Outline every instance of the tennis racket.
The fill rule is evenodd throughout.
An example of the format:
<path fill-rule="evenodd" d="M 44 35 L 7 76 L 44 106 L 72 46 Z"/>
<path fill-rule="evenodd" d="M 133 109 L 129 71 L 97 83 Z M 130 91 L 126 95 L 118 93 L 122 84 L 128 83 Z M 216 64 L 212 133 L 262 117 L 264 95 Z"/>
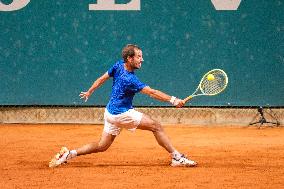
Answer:
<path fill-rule="evenodd" d="M 185 98 L 184 100 L 185 104 L 187 102 L 194 97 L 199 96 L 205 95 L 209 96 L 213 96 L 218 94 L 225 90 L 225 87 L 226 89 L 228 83 L 228 79 L 227 75 L 223 70 L 219 69 L 213 69 L 205 74 L 202 78 L 197 88 L 193 94 Z"/>

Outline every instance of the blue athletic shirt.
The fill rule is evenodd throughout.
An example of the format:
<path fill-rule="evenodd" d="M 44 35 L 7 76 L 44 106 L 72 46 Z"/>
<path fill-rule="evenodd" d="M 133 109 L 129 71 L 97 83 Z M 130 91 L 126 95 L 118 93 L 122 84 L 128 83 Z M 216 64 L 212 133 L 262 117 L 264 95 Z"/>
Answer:
<path fill-rule="evenodd" d="M 124 67 L 124 61 L 122 60 L 118 60 L 108 71 L 108 75 L 113 78 L 113 82 L 111 95 L 110 100 L 107 105 L 107 109 L 111 114 L 115 115 L 123 113 L 129 110 L 129 109 L 133 109 L 132 103 L 135 93 L 139 92 L 146 86 L 148 86 L 141 82 L 140 82 L 136 75 L 132 72 L 127 71 Z"/>

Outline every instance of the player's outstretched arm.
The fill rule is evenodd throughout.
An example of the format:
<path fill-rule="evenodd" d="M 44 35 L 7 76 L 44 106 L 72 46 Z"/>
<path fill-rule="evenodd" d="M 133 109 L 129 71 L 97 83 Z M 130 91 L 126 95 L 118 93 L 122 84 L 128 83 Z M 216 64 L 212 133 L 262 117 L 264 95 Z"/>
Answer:
<path fill-rule="evenodd" d="M 144 87 L 141 91 L 141 93 L 145 94 L 157 100 L 163 101 L 165 102 L 169 102 L 175 106 L 178 107 L 182 107 L 184 105 L 184 101 L 180 99 L 173 96 L 171 96 L 161 91 L 154 89 L 153 89 L 148 86 L 146 87 Z"/>
<path fill-rule="evenodd" d="M 80 99 L 85 99 L 85 103 L 86 102 L 92 93 L 98 88 L 107 80 L 111 77 L 107 74 L 109 73 L 107 72 L 104 74 L 96 80 L 93 84 L 89 89 L 89 90 L 85 92 L 81 92 L 79 96 L 82 98 Z"/>

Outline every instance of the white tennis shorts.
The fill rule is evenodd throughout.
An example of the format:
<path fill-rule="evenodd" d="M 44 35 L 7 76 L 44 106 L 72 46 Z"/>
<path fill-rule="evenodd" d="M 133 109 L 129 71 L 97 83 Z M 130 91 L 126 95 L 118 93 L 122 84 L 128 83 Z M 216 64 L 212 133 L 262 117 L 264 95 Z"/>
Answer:
<path fill-rule="evenodd" d="M 114 135 L 119 135 L 120 131 L 124 128 L 129 130 L 130 131 L 134 132 L 139 125 L 141 121 L 143 115 L 144 114 L 133 109 L 129 109 L 129 110 L 123 113 L 117 115 L 113 115 L 109 113 L 107 109 L 105 109 L 104 118 L 104 131 L 109 134 Z"/>

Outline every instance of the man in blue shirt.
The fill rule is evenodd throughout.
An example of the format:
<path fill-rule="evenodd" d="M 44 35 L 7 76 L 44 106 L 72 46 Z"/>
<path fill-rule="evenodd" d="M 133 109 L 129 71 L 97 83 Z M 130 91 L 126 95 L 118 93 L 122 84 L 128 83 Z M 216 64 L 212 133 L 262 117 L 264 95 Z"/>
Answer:
<path fill-rule="evenodd" d="M 106 151 L 111 145 L 115 138 L 123 128 L 132 131 L 136 129 L 149 130 L 153 133 L 159 145 L 169 152 L 172 158 L 171 165 L 175 167 L 180 166 L 187 166 L 189 167 L 197 165 L 197 163 L 189 159 L 174 148 L 164 131 L 160 123 L 152 119 L 147 115 L 133 109 L 132 102 L 134 95 L 139 92 L 147 95 L 155 99 L 166 102 L 169 102 L 177 107 L 182 107 L 185 103 L 184 101 L 173 96 L 170 96 L 158 90 L 153 89 L 140 81 L 134 73 L 135 69 L 140 69 L 143 61 L 142 50 L 136 45 L 130 44 L 123 48 L 122 53 L 123 60 L 118 61 L 104 74 L 96 80 L 87 92 L 81 92 L 80 96 L 87 101 L 91 94 L 103 84 L 107 80 L 112 77 L 113 79 L 112 91 L 110 99 L 106 107 L 104 115 L 104 128 L 101 139 L 98 143 L 93 143 L 87 144 L 75 150 L 69 150 L 65 147 L 62 147 L 61 151 L 53 158 L 49 164 L 50 167 L 55 167 L 66 162 L 68 160 L 77 156 Z"/>

